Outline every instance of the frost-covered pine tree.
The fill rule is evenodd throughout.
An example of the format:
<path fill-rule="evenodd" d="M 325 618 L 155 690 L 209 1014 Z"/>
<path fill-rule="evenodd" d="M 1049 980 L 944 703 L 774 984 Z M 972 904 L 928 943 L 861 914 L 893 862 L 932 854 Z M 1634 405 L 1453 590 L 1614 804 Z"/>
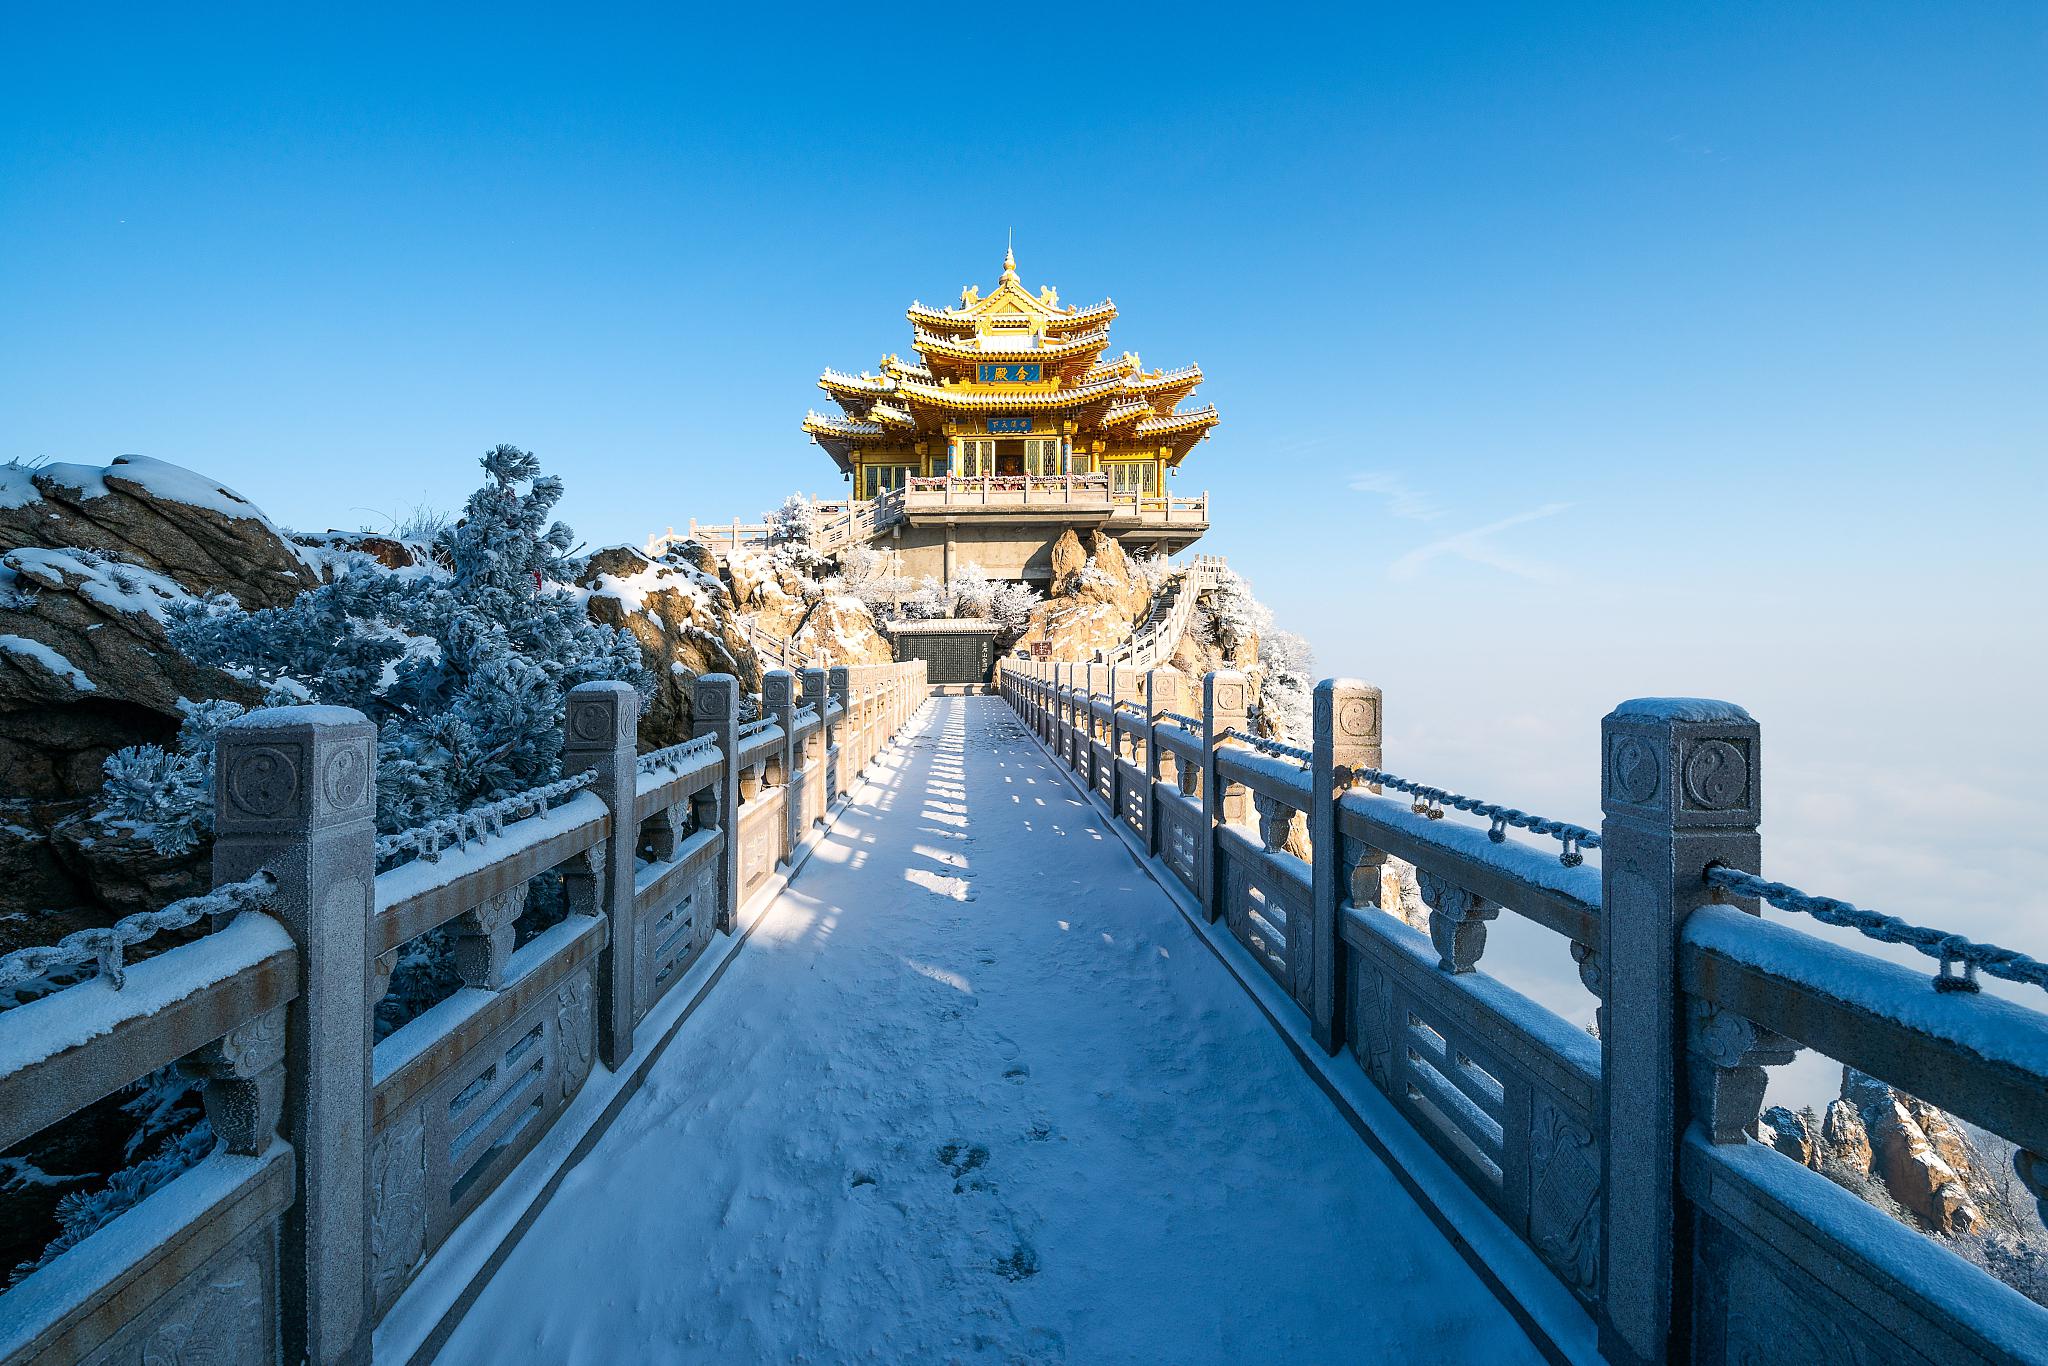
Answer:
<path fill-rule="evenodd" d="M 487 479 L 439 541 L 452 568 L 446 573 L 391 572 L 365 559 L 283 606 L 249 613 L 225 595 L 170 610 L 171 638 L 189 656 L 259 682 L 274 701 L 308 701 L 357 707 L 379 725 L 379 827 L 393 831 L 551 779 L 558 770 L 564 693 L 585 680 L 622 679 L 649 686 L 639 651 L 630 634 L 591 622 L 578 599 L 559 585 L 575 576 L 570 528 L 549 518 L 564 489 L 527 451 L 501 444 L 482 457 Z M 205 834 L 192 763 L 125 750 L 108 760 L 112 802 L 125 812 L 188 811 L 185 833 L 195 840 Z M 210 746 L 210 733 L 180 751 L 192 760 Z"/>
<path fill-rule="evenodd" d="M 1299 635 L 1271 626 L 1259 640 L 1259 666 L 1261 671 L 1259 702 L 1261 714 L 1274 734 L 1284 739 L 1305 740 L 1311 735 L 1314 684 L 1314 656 L 1308 642 Z"/>
<path fill-rule="evenodd" d="M 777 561 L 795 570 L 808 581 L 830 570 L 831 562 L 815 550 L 815 538 L 818 530 L 815 505 L 804 494 L 794 493 L 766 517 L 772 554 Z"/>
<path fill-rule="evenodd" d="M 898 571 L 898 557 L 866 545 L 849 547 L 840 557 L 837 590 L 854 596 L 877 618 L 893 616 L 899 604 L 912 590 L 912 582 Z"/>

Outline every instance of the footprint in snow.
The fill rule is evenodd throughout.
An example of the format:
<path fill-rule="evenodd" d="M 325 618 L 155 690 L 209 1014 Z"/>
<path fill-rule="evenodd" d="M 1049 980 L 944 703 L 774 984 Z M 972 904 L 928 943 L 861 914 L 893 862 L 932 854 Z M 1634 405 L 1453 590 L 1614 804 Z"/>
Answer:
<path fill-rule="evenodd" d="M 849 1189 L 856 1189 L 866 1186 L 877 1186 L 877 1178 L 868 1172 L 861 1170 L 857 1170 L 852 1173 L 849 1184 Z"/>
<path fill-rule="evenodd" d="M 1029 1067 L 1021 1062 L 1015 1062 L 1002 1073 L 1005 1079 L 1020 1083 L 1029 1077 L 1030 1073 Z"/>
<path fill-rule="evenodd" d="M 973 1175 L 987 1165 L 990 1153 L 984 1144 L 966 1143 L 955 1141 L 941 1146 L 935 1154 L 940 1164 L 947 1169 L 954 1178 L 953 1193 L 959 1195 L 972 1191 L 987 1191 L 991 1188 L 985 1177 Z"/>
<path fill-rule="evenodd" d="M 1033 1142 L 1043 1142 L 1048 1140 L 1053 1136 L 1054 1130 L 1050 1122 L 1043 1120 L 1036 1120 L 1029 1125 L 1026 1131 L 1026 1136 Z"/>
<path fill-rule="evenodd" d="M 953 1141 L 942 1145 L 935 1151 L 935 1156 L 940 1165 L 947 1168 L 955 1178 L 959 1178 L 986 1165 L 990 1155 L 986 1145 Z"/>
<path fill-rule="evenodd" d="M 1007 1255 L 996 1259 L 994 1265 L 996 1271 L 1006 1279 L 1016 1281 L 1028 1278 L 1037 1274 L 1040 1268 L 1038 1255 L 1035 1249 L 1026 1241 L 1019 1239 Z"/>

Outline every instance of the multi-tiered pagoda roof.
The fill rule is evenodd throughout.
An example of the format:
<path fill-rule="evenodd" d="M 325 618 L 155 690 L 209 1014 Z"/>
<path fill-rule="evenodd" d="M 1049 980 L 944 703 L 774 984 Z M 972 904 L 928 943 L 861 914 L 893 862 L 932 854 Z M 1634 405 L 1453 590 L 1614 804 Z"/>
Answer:
<path fill-rule="evenodd" d="M 807 414 L 803 429 L 848 472 L 861 462 L 908 461 L 914 470 L 947 449 L 948 439 L 989 432 L 1038 432 L 1064 437 L 1077 467 L 1127 459 L 1156 459 L 1171 471 L 1219 421 L 1213 405 L 1182 408 L 1204 377 L 1198 366 L 1147 371 L 1134 353 L 1107 354 L 1116 307 L 1109 299 L 1083 309 L 1060 305 L 1055 289 L 1027 290 L 1020 282 L 1012 253 L 1007 253 L 997 286 L 985 296 L 969 285 L 956 308 L 938 308 L 914 302 L 907 311 L 917 363 L 885 355 L 876 374 L 825 370 L 818 382 L 840 411 Z"/>

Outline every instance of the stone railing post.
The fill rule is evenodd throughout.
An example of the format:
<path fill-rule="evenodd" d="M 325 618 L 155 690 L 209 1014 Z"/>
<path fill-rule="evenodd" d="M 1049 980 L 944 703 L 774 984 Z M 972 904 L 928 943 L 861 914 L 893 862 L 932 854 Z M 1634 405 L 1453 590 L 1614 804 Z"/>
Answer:
<path fill-rule="evenodd" d="M 1312 752 L 1309 818 L 1312 875 L 1311 974 L 1310 1013 L 1312 1035 L 1332 1055 L 1343 1047 L 1348 989 L 1340 927 L 1341 908 L 1349 898 L 1350 878 L 1342 859 L 1336 816 L 1336 801 L 1353 784 L 1355 772 L 1382 766 L 1381 691 L 1357 680 L 1343 679 L 1319 682 L 1313 694 Z"/>
<path fill-rule="evenodd" d="M 840 717 L 827 734 L 827 763 L 832 775 L 827 794 L 828 802 L 849 789 L 851 776 L 845 743 L 848 739 L 857 736 L 856 721 L 853 709 L 850 672 L 847 666 L 831 666 L 828 672 L 827 686 L 829 697 L 840 705 Z"/>
<path fill-rule="evenodd" d="M 597 883 L 593 903 L 609 919 L 609 939 L 599 962 L 599 1049 L 606 1066 L 618 1070 L 632 1053 L 635 1018 L 637 919 L 634 898 L 634 870 L 639 831 L 635 813 L 637 771 L 635 762 L 639 699 L 631 684 L 615 681 L 597 681 L 576 685 L 567 696 L 562 762 L 564 776 L 593 769 L 597 775 L 593 789 L 612 816 L 601 868 L 588 870 Z"/>
<path fill-rule="evenodd" d="M 371 1317 L 369 1260 L 371 1043 L 368 931 L 375 907 L 375 729 L 354 710 L 327 707 L 267 709 L 248 713 L 222 729 L 216 748 L 214 878 L 217 885 L 268 872 L 277 882 L 271 910 L 298 946 L 299 993 L 284 1011 L 282 1133 L 294 1150 L 296 1193 L 283 1217 L 280 1274 L 282 1360 L 321 1363 L 369 1363 Z"/>
<path fill-rule="evenodd" d="M 739 903 L 739 862 L 738 839 L 739 794 L 738 745 L 739 681 L 732 674 L 707 674 L 695 679 L 692 692 L 693 738 L 713 734 L 723 759 L 717 795 L 717 820 L 722 832 L 718 856 L 719 892 L 716 925 L 723 932 L 733 931 Z"/>
<path fill-rule="evenodd" d="M 1204 828 L 1197 853 L 1198 892 L 1206 918 L 1213 922 L 1223 910 L 1218 878 L 1220 851 L 1216 830 L 1221 825 L 1245 819 L 1243 793 L 1225 794 L 1225 785 L 1219 776 L 1217 758 L 1226 734 L 1246 729 L 1248 713 L 1248 686 L 1245 674 L 1231 669 L 1206 673 L 1203 686 L 1203 771 L 1201 796 L 1204 814 Z"/>
<path fill-rule="evenodd" d="M 1686 1038 L 1678 952 L 1681 924 L 1693 909 L 1712 900 L 1703 874 L 1713 862 L 1753 871 L 1759 867 L 1759 728 L 1740 706 L 1702 699 L 1641 699 L 1622 703 L 1602 722 L 1602 909 L 1597 973 L 1602 985 L 1602 1206 L 1599 1349 L 1610 1363 L 1686 1361 L 1691 1232 L 1678 1187 L 1679 1147 L 1692 1116 L 1685 1075 Z"/>
<path fill-rule="evenodd" d="M 788 670 L 776 669 L 764 673 L 762 683 L 762 712 L 765 717 L 773 717 L 783 731 L 783 741 L 778 752 L 771 755 L 765 780 L 769 786 L 789 785 L 794 771 L 794 744 L 795 678 Z"/>
<path fill-rule="evenodd" d="M 1074 680 L 1075 665 L 1071 663 L 1054 664 L 1054 747 L 1057 757 L 1072 766 L 1072 746 L 1070 734 L 1073 724 Z"/>
<path fill-rule="evenodd" d="M 829 750 L 827 674 L 823 667 L 807 667 L 800 674 L 802 705 L 812 709 L 818 719 L 817 727 L 804 742 L 801 757 L 804 774 L 804 804 L 814 813 L 813 819 L 799 828 L 808 829 L 811 824 L 822 824 L 830 794 L 826 772 Z"/>
<path fill-rule="evenodd" d="M 1177 784 L 1176 755 L 1158 742 L 1152 727 L 1162 723 L 1166 712 L 1177 712 L 1182 704 L 1182 676 L 1169 666 L 1147 672 L 1145 683 L 1145 710 L 1148 721 L 1145 744 L 1145 759 L 1147 779 L 1145 806 L 1149 854 L 1158 855 L 1164 846 L 1161 838 L 1157 785 L 1161 783 Z"/>

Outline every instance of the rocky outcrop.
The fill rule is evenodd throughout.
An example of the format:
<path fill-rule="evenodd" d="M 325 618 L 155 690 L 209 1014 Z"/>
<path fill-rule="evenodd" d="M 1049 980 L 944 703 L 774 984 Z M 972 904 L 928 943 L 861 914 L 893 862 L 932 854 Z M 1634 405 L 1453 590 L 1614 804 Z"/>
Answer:
<path fill-rule="evenodd" d="M 392 571 L 448 569 L 449 561 L 444 549 L 424 541 L 400 538 L 372 532 L 331 530 L 324 532 L 293 532 L 290 539 L 316 564 L 323 579 L 331 582 L 352 555 L 364 555 Z"/>
<path fill-rule="evenodd" d="M 1031 623 L 1015 647 L 1035 652 L 1044 645 L 1051 660 L 1077 662 L 1092 660 L 1124 643 L 1149 611 L 1153 591 L 1134 571 L 1117 540 L 1101 532 L 1092 533 L 1091 554 L 1083 556 L 1076 532 L 1062 532 L 1052 550 L 1053 577 L 1047 598 L 1033 611 Z"/>
<path fill-rule="evenodd" d="M 738 675 L 745 690 L 759 690 L 760 664 L 737 623 L 730 589 L 690 555 L 671 552 L 659 560 L 624 545 L 605 548 L 590 556 L 580 583 L 589 615 L 600 624 L 623 628 L 632 633 L 655 680 L 655 694 L 641 715 L 640 738 L 643 749 L 659 748 L 688 738 L 693 722 L 691 683 L 702 674 L 723 672 Z"/>
<path fill-rule="evenodd" d="M 1986 1227 L 1986 1204 L 1995 1204 L 1995 1191 L 1973 1146 L 1951 1115 L 1873 1078 L 1845 1066 L 1840 1098 L 1832 1102 L 1817 1124 L 1811 1112 L 1774 1107 L 1764 1112 L 1760 1134 L 1782 1154 L 1855 1188 L 1861 1178 L 1877 1183 L 1902 1211 L 1930 1231 L 1949 1235 L 1968 1234 Z"/>
<path fill-rule="evenodd" d="M 826 657 L 836 664 L 886 663 L 893 655 L 865 605 L 851 596 L 828 593 L 797 569 L 759 552 L 745 551 L 726 559 L 691 540 L 672 544 L 658 559 L 629 546 L 608 547 L 593 554 L 579 583 L 592 619 L 632 632 L 656 681 L 656 693 L 642 717 L 640 737 L 643 748 L 657 748 L 688 738 L 692 726 L 691 687 L 695 677 L 708 672 L 733 672 L 747 692 L 758 692 L 762 671 L 774 665 L 760 658 L 750 642 L 747 619 L 765 633 L 792 641 L 800 657 Z"/>
<path fill-rule="evenodd" d="M 182 718 L 181 700 L 219 698 L 253 703 L 257 691 L 240 680 L 190 662 L 168 641 L 164 611 L 175 603 L 222 592 L 253 608 L 279 605 L 318 580 L 311 561 L 242 496 L 190 470 L 128 455 L 107 466 L 0 466 L 0 630 L 0 770 L 8 803 L 0 825 L 0 918 L 0 936 L 45 943 L 63 928 L 39 921 L 45 908 L 98 902 L 100 917 L 161 904 L 198 888 L 199 860 L 167 857 L 86 821 L 83 810 L 101 785 L 105 757 L 128 745 L 172 742 Z"/>
<path fill-rule="evenodd" d="M 192 594 L 226 591 L 249 609 L 280 605 L 317 582 L 316 567 L 250 502 L 223 484 L 180 466 L 128 454 L 103 467 L 69 464 L 0 466 L 0 546 L 99 551 L 111 559 L 162 575 Z"/>

